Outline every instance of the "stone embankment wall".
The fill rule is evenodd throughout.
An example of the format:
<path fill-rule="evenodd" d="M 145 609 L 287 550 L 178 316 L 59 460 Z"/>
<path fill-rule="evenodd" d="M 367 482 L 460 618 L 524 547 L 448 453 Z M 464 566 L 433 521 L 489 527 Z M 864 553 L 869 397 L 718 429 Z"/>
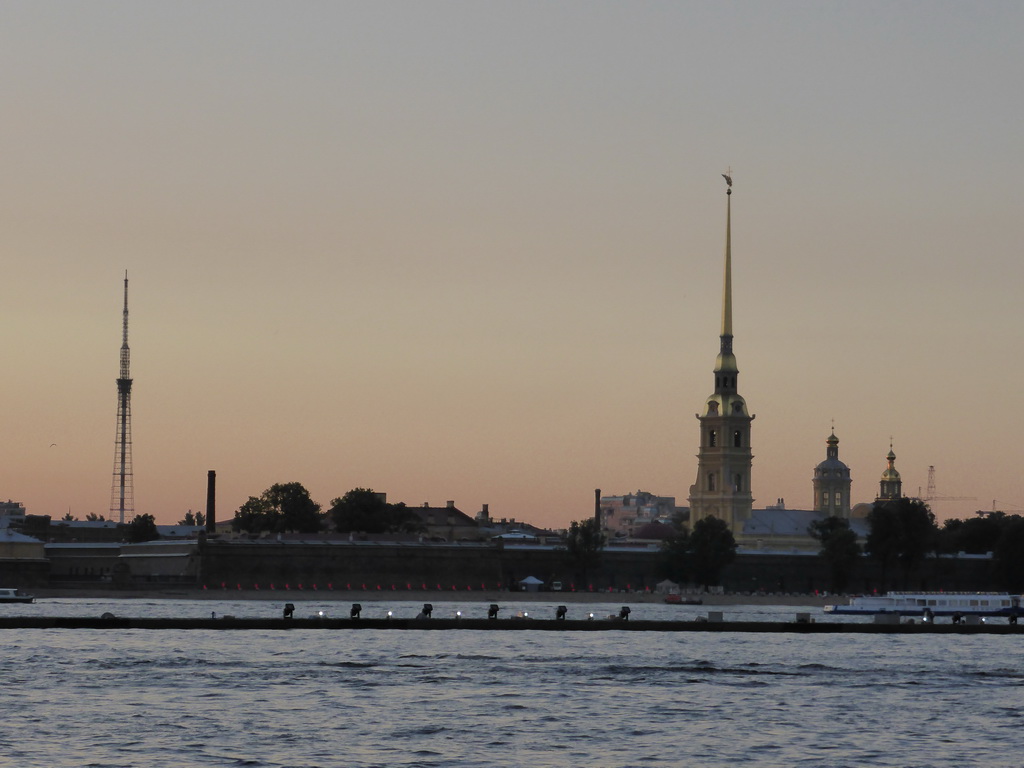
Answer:
<path fill-rule="evenodd" d="M 660 552 L 653 550 L 603 552 L 600 565 L 584 574 L 570 562 L 565 551 L 488 545 L 375 544 L 342 542 L 212 541 L 203 543 L 199 560 L 198 585 L 243 589 L 292 587 L 383 590 L 418 589 L 503 589 L 531 575 L 548 585 L 559 580 L 565 589 L 648 589 L 660 582 Z M 825 563 L 818 556 L 743 554 L 722 573 L 723 588 L 732 592 L 809 593 L 831 589 L 830 575 Z M 876 563 L 864 557 L 848 578 L 847 593 L 890 589 L 968 591 L 994 589 L 989 577 L 990 561 L 977 559 L 930 559 L 909 580 L 891 569 L 884 577 Z"/>

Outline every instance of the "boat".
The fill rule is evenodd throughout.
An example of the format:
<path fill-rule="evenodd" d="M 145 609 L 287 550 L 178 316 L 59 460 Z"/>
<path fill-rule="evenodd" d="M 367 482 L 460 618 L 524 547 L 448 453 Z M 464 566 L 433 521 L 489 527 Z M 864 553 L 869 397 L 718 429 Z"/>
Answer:
<path fill-rule="evenodd" d="M 0 603 L 34 603 L 34 596 L 22 593 L 17 588 L 0 588 Z"/>
<path fill-rule="evenodd" d="M 668 604 L 681 605 L 702 605 L 703 602 L 701 598 L 685 597 L 676 593 L 670 593 L 665 596 L 664 602 Z"/>
<path fill-rule="evenodd" d="M 1021 606 L 1021 596 L 1003 593 L 957 592 L 888 592 L 883 595 L 860 595 L 851 597 L 847 605 L 824 605 L 824 613 L 836 615 L 858 615 L 895 614 L 903 616 L 922 616 L 929 612 L 933 616 L 1015 616 L 1024 615 Z"/>

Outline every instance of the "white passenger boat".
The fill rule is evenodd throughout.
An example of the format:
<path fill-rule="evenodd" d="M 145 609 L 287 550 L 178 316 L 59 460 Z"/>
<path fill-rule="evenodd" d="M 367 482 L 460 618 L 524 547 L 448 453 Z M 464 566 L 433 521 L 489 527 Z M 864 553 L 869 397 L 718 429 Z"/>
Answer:
<path fill-rule="evenodd" d="M 865 595 L 852 597 L 847 605 L 827 605 L 823 608 L 826 613 L 838 615 L 869 615 L 887 613 L 908 616 L 920 616 L 929 611 L 935 616 L 971 615 L 984 616 L 1007 616 L 1022 615 L 1021 596 L 1004 593 L 917 592 L 889 592 L 884 595 Z"/>
<path fill-rule="evenodd" d="M 0 603 L 30 603 L 34 602 L 34 596 L 21 593 L 20 590 L 13 588 L 0 588 Z"/>

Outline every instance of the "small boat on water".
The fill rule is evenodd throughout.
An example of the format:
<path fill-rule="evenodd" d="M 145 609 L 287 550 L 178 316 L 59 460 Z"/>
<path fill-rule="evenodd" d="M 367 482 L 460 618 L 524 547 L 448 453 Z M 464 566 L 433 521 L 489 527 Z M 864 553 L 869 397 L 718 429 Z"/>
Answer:
<path fill-rule="evenodd" d="M 0 603 L 30 603 L 34 602 L 34 596 L 21 593 L 17 588 L 0 588 Z"/>
<path fill-rule="evenodd" d="M 664 602 L 668 604 L 681 605 L 702 605 L 703 603 L 702 599 L 691 597 L 683 597 L 681 594 L 673 593 L 665 595 Z"/>
<path fill-rule="evenodd" d="M 1004 593 L 917 592 L 889 592 L 884 595 L 864 595 L 851 597 L 847 605 L 824 605 L 825 613 L 837 615 L 854 615 L 897 614 L 903 616 L 919 616 L 929 612 L 934 616 L 974 615 L 979 616 L 1014 616 L 1023 615 L 1021 607 L 1021 596 Z"/>

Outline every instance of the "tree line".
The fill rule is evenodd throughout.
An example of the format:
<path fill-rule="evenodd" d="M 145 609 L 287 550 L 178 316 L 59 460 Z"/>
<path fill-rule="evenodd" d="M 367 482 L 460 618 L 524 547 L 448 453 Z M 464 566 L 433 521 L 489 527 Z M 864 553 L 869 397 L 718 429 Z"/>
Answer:
<path fill-rule="evenodd" d="M 232 521 L 233 530 L 252 534 L 293 532 L 302 533 L 317 533 L 329 528 L 337 532 L 382 533 L 421 533 L 426 531 L 418 515 L 403 503 L 387 503 L 383 495 L 366 488 L 356 488 L 333 500 L 329 509 L 325 512 L 319 503 L 312 500 L 308 491 L 301 483 L 292 482 L 272 485 L 258 496 L 251 496 L 236 512 Z"/>
<path fill-rule="evenodd" d="M 908 587 L 928 556 L 961 553 L 977 555 L 992 554 L 991 576 L 995 587 L 1015 592 L 1024 590 L 1024 516 L 1000 512 L 979 512 L 972 518 L 946 520 L 940 527 L 927 503 L 918 499 L 902 499 L 876 502 L 868 516 L 869 531 L 862 552 L 880 566 L 882 585 L 896 583 Z M 844 592 L 862 550 L 845 519 L 827 518 L 813 523 L 807 532 L 821 544 L 820 556 L 829 564 L 833 591 Z"/>

